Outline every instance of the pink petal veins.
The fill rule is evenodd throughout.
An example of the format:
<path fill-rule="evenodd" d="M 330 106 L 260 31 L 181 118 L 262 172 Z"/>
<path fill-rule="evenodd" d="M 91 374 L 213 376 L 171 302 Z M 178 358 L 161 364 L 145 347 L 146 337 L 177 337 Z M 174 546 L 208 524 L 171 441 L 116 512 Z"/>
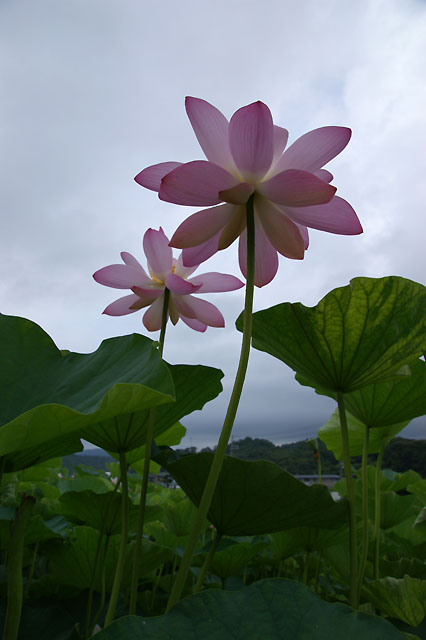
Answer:
<path fill-rule="evenodd" d="M 190 267 L 197 266 L 215 254 L 218 250 L 218 245 L 219 237 L 221 232 L 219 230 L 215 235 L 205 242 L 197 246 L 183 249 L 182 254 L 183 263 L 185 267 Z"/>
<path fill-rule="evenodd" d="M 239 289 L 244 286 L 243 282 L 232 275 L 212 272 L 193 277 L 190 282 L 195 285 L 199 285 L 198 293 L 209 293 L 233 291 Z"/>
<path fill-rule="evenodd" d="M 295 259 L 303 259 L 305 241 L 297 225 L 293 222 L 279 209 L 267 200 L 263 200 L 255 207 L 264 230 L 272 246 L 282 255 L 288 258 Z"/>
<path fill-rule="evenodd" d="M 289 134 L 287 130 L 274 124 L 273 129 L 273 157 L 272 164 L 274 164 L 283 152 L 286 146 L 288 139 Z"/>
<path fill-rule="evenodd" d="M 314 172 L 315 176 L 328 183 L 330 183 L 333 179 L 333 174 L 332 174 L 328 171 L 324 169 L 320 169 Z"/>
<path fill-rule="evenodd" d="M 321 205 L 297 208 L 288 207 L 284 207 L 284 210 L 291 219 L 298 223 L 308 227 L 337 234 L 346 235 L 356 235 L 362 233 L 363 229 L 355 212 L 349 203 L 336 195 L 329 203 Z"/>
<path fill-rule="evenodd" d="M 274 134 L 272 117 L 268 107 L 263 103 L 259 101 L 237 110 L 230 120 L 229 132 L 230 149 L 236 165 L 246 181 L 257 181 L 265 175 L 272 163 L 274 148 Z"/>
<path fill-rule="evenodd" d="M 272 281 L 278 269 L 278 261 L 277 252 L 268 239 L 261 225 L 255 215 L 255 273 L 254 282 L 257 287 L 262 287 Z M 247 277 L 247 229 L 240 235 L 239 246 L 239 260 L 240 268 L 244 276 Z"/>
<path fill-rule="evenodd" d="M 300 207 L 329 202 L 336 192 L 336 188 L 326 183 L 311 173 L 305 171 L 294 169 L 289 169 L 278 174 L 267 181 L 258 185 L 257 190 L 268 199 L 278 204 L 286 205 L 296 207 Z"/>
<path fill-rule="evenodd" d="M 229 147 L 229 123 L 223 114 L 215 107 L 204 100 L 191 97 L 187 97 L 185 101 L 186 111 L 198 141 L 204 153 L 209 161 L 230 170 L 234 169 L 234 164 Z"/>
<path fill-rule="evenodd" d="M 326 164 L 341 152 L 349 142 L 351 135 L 351 130 L 345 127 L 339 127 L 332 126 L 319 128 L 305 134 L 295 141 L 283 154 L 274 167 L 274 173 L 278 173 L 286 169 L 301 169 L 311 172 L 315 172 Z"/>
<path fill-rule="evenodd" d="M 168 173 L 182 164 L 179 162 L 163 162 L 146 168 L 138 174 L 134 179 L 137 183 L 144 187 L 157 192 L 160 190 L 161 182 L 162 178 Z"/>
<path fill-rule="evenodd" d="M 205 242 L 211 238 L 226 225 L 231 218 L 235 210 L 235 206 L 230 204 L 226 204 L 199 211 L 188 217 L 178 228 L 175 232 L 170 241 L 170 246 L 181 248 L 195 247 Z"/>
<path fill-rule="evenodd" d="M 169 246 L 169 242 L 161 227 L 158 231 L 153 229 L 149 229 L 145 232 L 143 240 L 143 247 L 147 260 L 149 269 L 156 278 L 161 281 L 164 282 L 167 276 L 172 270 L 173 260 L 172 250 Z"/>
<path fill-rule="evenodd" d="M 93 274 L 93 278 L 100 284 L 110 287 L 120 289 L 129 289 L 136 285 L 143 287 L 148 285 L 151 281 L 144 272 L 132 266 L 128 265 L 115 264 L 107 266 L 97 271 Z"/>
<path fill-rule="evenodd" d="M 162 297 L 157 298 L 145 313 L 143 317 L 143 323 L 148 331 L 157 331 L 161 329 L 162 319 L 163 306 L 164 302 L 164 296 L 160 296 Z"/>
<path fill-rule="evenodd" d="M 225 325 L 223 316 L 217 308 L 209 302 L 192 296 L 186 296 L 184 302 L 182 298 L 174 299 L 176 306 L 179 311 L 180 315 L 191 319 L 195 319 L 209 326 L 218 327 L 224 327 Z"/>
<path fill-rule="evenodd" d="M 107 306 L 103 312 L 103 314 L 114 316 L 120 316 L 129 314 L 133 313 L 138 310 L 131 307 L 138 299 L 137 295 L 132 294 L 120 298 Z"/>
<path fill-rule="evenodd" d="M 173 293 L 179 295 L 186 295 L 197 292 L 200 288 L 201 285 L 185 280 L 175 274 L 169 274 L 166 279 L 165 284 L 168 289 Z"/>
<path fill-rule="evenodd" d="M 218 249 L 220 250 L 228 248 L 242 232 L 246 225 L 246 211 L 244 206 L 239 206 L 235 208 L 232 217 L 221 232 L 218 243 Z"/>
<path fill-rule="evenodd" d="M 174 260 L 175 269 L 174 273 L 179 276 L 186 279 L 190 277 L 198 267 L 198 265 L 196 265 L 192 267 L 187 267 L 183 265 L 182 254 L 183 253 L 181 253 L 178 258 Z"/>
<path fill-rule="evenodd" d="M 224 201 L 236 205 L 245 204 L 254 191 L 253 185 L 249 183 L 242 182 L 229 189 L 223 190 L 219 192 L 219 197 Z"/>
<path fill-rule="evenodd" d="M 164 294 L 164 287 L 157 289 L 149 288 L 151 289 L 146 289 L 136 286 L 132 287 L 132 291 L 137 295 L 138 299 L 134 304 L 132 308 L 137 310 L 146 306 L 152 303 L 156 299 Z"/>
<path fill-rule="evenodd" d="M 187 318 L 183 316 L 180 316 L 181 320 L 189 327 L 194 330 L 201 332 L 205 332 L 207 329 L 207 325 L 202 323 L 198 320 L 190 318 Z"/>
<path fill-rule="evenodd" d="M 191 206 L 208 206 L 220 203 L 219 191 L 230 188 L 236 184 L 238 180 L 224 169 L 217 165 L 207 161 L 194 161 L 185 164 L 175 169 L 164 177 L 161 183 L 159 194 L 160 199 L 172 203 Z"/>

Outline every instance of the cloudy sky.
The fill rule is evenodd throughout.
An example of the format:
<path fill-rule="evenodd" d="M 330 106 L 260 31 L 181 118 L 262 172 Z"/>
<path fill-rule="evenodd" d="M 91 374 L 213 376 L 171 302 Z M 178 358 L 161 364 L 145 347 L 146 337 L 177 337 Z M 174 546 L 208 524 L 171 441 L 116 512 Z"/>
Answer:
<path fill-rule="evenodd" d="M 120 318 L 100 314 L 121 293 L 96 284 L 90 275 L 99 268 L 119 261 L 120 251 L 130 251 L 143 262 L 141 240 L 146 228 L 162 226 L 169 237 L 192 210 L 159 201 L 156 194 L 137 185 L 132 178 L 146 166 L 168 160 L 189 161 L 203 157 L 183 108 L 186 94 L 206 99 L 229 116 L 240 107 L 259 99 L 269 105 L 276 123 L 290 130 L 290 142 L 313 128 L 328 125 L 350 126 L 354 134 L 348 148 L 330 164 L 339 194 L 353 204 L 365 230 L 362 236 L 346 237 L 311 231 L 311 244 L 303 262 L 280 259 L 279 273 L 271 284 L 255 292 L 255 310 L 286 301 L 315 305 L 327 292 L 357 276 L 400 275 L 425 284 L 424 239 L 426 235 L 426 142 L 424 61 L 426 57 L 426 2 L 422 0 L 300 0 L 207 0 L 89 0 L 0 0 L 0 71 L 2 94 L 0 105 L 0 154 L 1 210 L 0 309 L 2 313 L 27 317 L 41 325 L 60 347 L 80 352 L 93 352 L 104 338 L 135 332 L 145 333 L 139 313 Z M 312 437 L 334 409 L 333 402 L 299 386 L 286 366 L 264 354 L 253 352 L 233 437 L 265 437 L 279 443 Z M 224 393 L 217 400 L 183 421 L 189 430 L 184 443 L 203 446 L 217 441 L 239 355 L 240 337 L 233 324 L 244 304 L 242 290 L 206 297 L 220 307 L 226 319 L 226 329 L 211 329 L 199 335 L 182 324 L 168 330 L 164 357 L 171 363 L 200 363 L 222 368 L 225 373 Z M 235 244 L 199 269 L 239 274 Z M 411 437 L 425 437 L 425 421 L 417 420 L 404 432 Z"/>

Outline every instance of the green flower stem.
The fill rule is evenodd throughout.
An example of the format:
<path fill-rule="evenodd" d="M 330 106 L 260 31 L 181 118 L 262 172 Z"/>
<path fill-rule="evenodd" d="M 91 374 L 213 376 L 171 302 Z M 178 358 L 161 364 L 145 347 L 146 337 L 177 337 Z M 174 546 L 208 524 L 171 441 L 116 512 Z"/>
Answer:
<path fill-rule="evenodd" d="M 93 595 L 96 582 L 97 570 L 98 569 L 100 552 L 102 544 L 103 536 L 103 531 L 100 531 L 96 548 L 90 588 L 88 596 L 88 600 L 86 610 L 85 634 L 85 638 L 89 638 L 90 621 L 92 612 Z"/>
<path fill-rule="evenodd" d="M 22 609 L 23 593 L 22 567 L 25 529 L 35 503 L 35 498 L 31 496 L 24 496 L 15 518 L 11 525 L 9 546 L 8 553 L 8 572 L 7 595 L 7 609 L 5 619 L 2 640 L 17 640 L 19 629 Z"/>
<path fill-rule="evenodd" d="M 107 564 L 106 561 L 109 543 L 110 537 L 109 533 L 105 538 L 105 543 L 104 547 L 102 567 L 101 588 L 101 600 L 97 611 L 92 622 L 91 627 L 89 631 L 88 637 L 91 638 L 93 634 L 94 629 L 99 620 L 101 615 L 104 608 L 106 591 L 106 568 Z"/>
<path fill-rule="evenodd" d="M 362 462 L 362 515 L 363 529 L 362 554 L 359 569 L 357 593 L 357 607 L 359 605 L 361 590 L 367 561 L 369 540 L 369 533 L 368 492 L 368 457 L 369 435 L 369 429 L 366 425 L 363 445 Z"/>
<path fill-rule="evenodd" d="M 243 334 L 239 363 L 233 389 L 217 447 L 199 506 L 196 519 L 188 539 L 187 545 L 168 602 L 167 611 L 179 601 L 188 575 L 192 558 L 201 532 L 204 526 L 222 466 L 235 419 L 244 382 L 249 358 L 252 327 L 252 312 L 254 292 L 254 268 L 255 246 L 254 217 L 253 195 L 248 200 L 246 208 L 247 226 L 247 278 L 245 300 Z"/>
<path fill-rule="evenodd" d="M 168 311 L 170 292 L 166 286 L 164 293 L 164 298 L 162 314 L 162 321 L 159 342 L 159 349 L 160 355 L 162 358 L 164 347 L 165 335 L 168 316 Z"/>
<path fill-rule="evenodd" d="M 110 600 L 105 620 L 105 627 L 109 625 L 113 620 L 115 616 L 115 612 L 123 573 L 128 539 L 128 482 L 127 473 L 126 456 L 124 451 L 120 451 L 120 469 L 122 484 L 122 526 L 119 553 Z"/>
<path fill-rule="evenodd" d="M 380 553 L 381 507 L 381 471 L 382 461 L 385 445 L 385 443 L 383 442 L 376 461 L 375 478 L 375 517 L 373 539 L 374 537 L 374 575 L 375 579 L 379 579 L 380 575 L 379 567 Z"/>
<path fill-rule="evenodd" d="M 197 581 L 193 590 L 194 594 L 198 593 L 201 589 L 203 584 L 204 579 L 209 568 L 218 544 L 222 536 L 222 534 L 217 531 L 211 545 L 208 553 L 200 571 Z"/>
<path fill-rule="evenodd" d="M 136 612 L 136 607 L 138 588 L 138 581 L 142 544 L 146 504 L 146 500 L 150 466 L 155 418 L 155 408 L 152 408 L 149 414 L 147 422 L 147 429 L 145 443 L 145 454 L 143 476 L 141 486 L 137 531 L 135 543 L 130 593 L 129 614 L 133 616 Z M 164 345 L 167 321 L 168 317 L 168 309 L 170 293 L 169 289 L 165 287 L 162 315 L 162 322 L 159 343 L 159 351 L 161 358 L 163 355 Z"/>
<path fill-rule="evenodd" d="M 29 573 L 24 593 L 24 599 L 27 599 L 30 587 L 34 576 L 37 557 L 39 545 L 39 542 L 37 541 L 34 546 L 34 547 L 31 564 Z"/>
<path fill-rule="evenodd" d="M 343 393 L 338 390 L 337 397 L 341 430 L 345 474 L 346 480 L 349 517 L 349 533 L 350 555 L 350 590 L 349 601 L 351 606 L 356 610 L 357 598 L 358 561 L 357 538 L 354 487 L 350 456 L 349 439 L 346 415 L 344 404 Z"/>

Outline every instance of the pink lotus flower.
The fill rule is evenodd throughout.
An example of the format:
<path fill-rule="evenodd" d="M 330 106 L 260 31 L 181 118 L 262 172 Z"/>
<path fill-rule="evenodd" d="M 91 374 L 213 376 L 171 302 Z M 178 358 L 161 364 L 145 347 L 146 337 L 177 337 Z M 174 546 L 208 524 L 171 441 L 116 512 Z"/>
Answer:
<path fill-rule="evenodd" d="M 180 319 L 192 329 L 203 332 L 210 326 L 217 327 L 224 327 L 224 319 L 219 310 L 212 304 L 206 301 L 192 296 L 194 292 L 203 293 L 233 291 L 245 285 L 235 276 L 218 273 L 207 273 L 188 279 L 199 265 L 188 267 L 183 266 L 182 256 L 174 260 L 168 238 L 160 227 L 160 230 L 148 229 L 143 237 L 143 246 L 148 265 L 149 277 L 137 260 L 127 252 L 120 253 L 124 264 L 110 265 L 99 270 L 93 276 L 98 283 L 117 289 L 131 289 L 133 294 L 122 297 L 106 307 L 103 313 L 114 316 L 119 316 L 135 312 L 149 306 L 143 317 L 143 322 L 148 331 L 156 331 L 161 329 L 165 288 L 170 291 L 168 315 L 174 325 Z"/>
<path fill-rule="evenodd" d="M 183 265 L 190 266 L 201 263 L 219 250 L 228 248 L 239 235 L 239 259 L 242 272 L 246 277 L 246 215 L 245 206 L 250 196 L 254 193 L 255 229 L 256 244 L 255 255 L 255 284 L 260 287 L 270 282 L 275 275 L 278 267 L 277 251 L 288 258 L 303 259 L 309 240 L 307 227 L 345 235 L 360 234 L 362 228 L 354 211 L 348 202 L 334 195 L 337 189 L 329 184 L 334 176 L 321 168 L 345 148 L 351 136 L 351 129 L 333 126 L 316 129 L 302 136 L 285 151 L 289 132 L 274 124 L 268 106 L 258 101 L 236 111 L 229 123 L 221 112 L 204 100 L 188 97 L 186 101 L 187 114 L 207 161 L 195 161 L 184 164 L 177 162 L 160 163 L 146 168 L 135 177 L 136 182 L 147 188 L 158 192 L 160 199 L 181 205 L 213 207 L 194 213 L 180 225 L 171 240 L 170 245 L 183 249 Z"/>

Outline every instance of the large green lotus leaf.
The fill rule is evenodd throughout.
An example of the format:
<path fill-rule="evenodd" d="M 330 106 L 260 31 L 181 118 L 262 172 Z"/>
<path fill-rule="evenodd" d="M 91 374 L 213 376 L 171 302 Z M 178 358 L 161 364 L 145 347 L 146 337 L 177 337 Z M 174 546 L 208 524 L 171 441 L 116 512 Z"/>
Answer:
<path fill-rule="evenodd" d="M 422 579 L 425 575 L 425 562 L 417 558 L 413 557 L 411 558 L 403 557 L 396 560 L 389 560 L 381 556 L 380 561 L 380 569 L 379 574 L 383 576 L 391 576 L 395 578 L 402 578 L 406 575 L 410 576 L 410 577 Z"/>
<path fill-rule="evenodd" d="M 364 589 L 375 606 L 388 616 L 399 619 L 414 627 L 418 626 L 424 618 L 426 613 L 426 580 L 421 580 L 407 576 L 402 579 L 398 579 L 391 577 L 386 577 L 370 582 Z"/>
<path fill-rule="evenodd" d="M 222 391 L 221 379 L 224 373 L 217 369 L 200 365 L 167 365 L 173 381 L 175 397 L 175 402 L 155 408 L 154 415 L 153 435 L 155 440 L 182 418 L 195 410 L 201 410 L 205 403 L 215 398 Z M 83 437 L 90 442 L 111 452 L 117 452 L 124 449 L 128 452 L 139 449 L 145 445 L 149 417 L 149 411 L 137 411 L 132 413 L 113 417 L 83 432 Z"/>
<path fill-rule="evenodd" d="M 97 640 L 184 640 L 292 640 L 327 640 L 331 638 L 353 640 L 403 640 L 401 633 L 385 619 L 354 611 L 346 605 L 325 603 L 304 585 L 292 581 L 275 579 L 259 581 L 246 588 L 236 591 L 207 590 L 181 601 L 166 615 L 151 618 L 130 616 L 119 619 L 97 634 Z"/>
<path fill-rule="evenodd" d="M 420 357 L 426 348 L 426 286 L 399 277 L 391 276 L 384 278 L 354 278 L 347 286 L 336 289 L 329 293 L 314 307 L 306 307 L 300 303 L 285 303 L 253 314 L 253 346 L 280 359 L 301 375 L 307 378 L 312 386 L 334 391 L 350 392 L 369 384 L 392 378 L 402 366 Z M 237 328 L 242 331 L 242 315 L 237 322 Z"/>
<path fill-rule="evenodd" d="M 209 571 L 224 580 L 230 577 L 239 575 L 256 555 L 262 551 L 267 545 L 263 542 L 239 542 L 228 546 L 222 550 L 216 550 L 209 566 Z"/>
<path fill-rule="evenodd" d="M 41 640 L 79 640 L 79 634 L 74 629 L 75 625 L 75 621 L 68 611 L 57 606 L 41 607 L 40 608 L 23 606 L 19 630 L 19 640 L 33 640 L 38 637 Z M 0 631 L 3 627 L 3 623 L 5 614 L 5 606 L 0 605 Z"/>
<path fill-rule="evenodd" d="M 155 441 L 158 446 L 174 446 L 178 445 L 186 434 L 186 428 L 181 423 L 177 422 L 155 438 Z M 144 445 L 126 453 L 126 463 L 141 476 L 143 476 L 144 469 L 145 445 Z M 151 460 L 150 465 L 150 473 L 158 473 L 162 467 Z M 120 456 L 115 452 L 109 452 L 111 456 L 116 459 Z"/>
<path fill-rule="evenodd" d="M 221 533 L 232 536 L 264 534 L 300 526 L 316 526 L 324 528 L 339 528 L 347 519 L 347 508 L 345 504 L 337 504 L 333 500 L 325 486 L 319 485 L 308 487 L 275 464 L 267 461 L 245 461 L 226 456 L 207 517 Z M 176 459 L 171 450 L 162 452 L 157 459 L 171 474 L 192 501 L 198 506 L 214 454 L 205 452 Z"/>
<path fill-rule="evenodd" d="M 58 487 L 62 493 L 71 492 L 81 492 L 89 490 L 99 494 L 111 492 L 111 483 L 104 477 L 100 475 L 85 475 L 80 477 L 62 478 L 58 480 Z"/>
<path fill-rule="evenodd" d="M 422 502 L 422 503 L 426 505 L 426 479 L 422 479 L 415 482 L 411 483 L 407 486 L 407 490 L 411 493 L 417 496 Z"/>
<path fill-rule="evenodd" d="M 270 548 L 274 557 L 280 560 L 291 556 L 300 551 L 322 551 L 331 546 L 341 543 L 347 543 L 348 537 L 348 530 L 347 526 L 343 525 L 339 530 L 322 529 L 315 527 L 300 527 L 293 529 L 270 534 L 271 543 Z"/>
<path fill-rule="evenodd" d="M 44 443 L 24 449 L 20 449 L 0 457 L 0 465 L 4 464 L 4 472 L 16 472 L 33 466 L 56 457 L 75 453 L 83 450 L 83 445 L 77 435 L 70 433 L 58 438 L 54 438 Z"/>
<path fill-rule="evenodd" d="M 411 420 L 426 413 L 426 362 L 420 359 L 408 364 L 406 371 L 411 375 L 405 375 L 392 380 L 370 384 L 350 393 L 344 395 L 345 406 L 346 410 L 371 428 L 392 426 L 398 423 L 407 423 Z M 321 388 L 315 388 L 318 394 L 336 398 L 336 394 Z M 308 380 L 297 374 L 296 378 L 301 385 L 312 386 Z"/>
<path fill-rule="evenodd" d="M 168 500 L 163 507 L 163 512 L 160 520 L 165 524 L 167 528 L 174 536 L 179 537 L 187 536 L 191 531 L 197 512 L 197 510 L 192 502 L 188 498 L 177 502 Z"/>
<path fill-rule="evenodd" d="M 90 527 L 75 527 L 70 544 L 66 545 L 52 545 L 45 551 L 50 560 L 49 566 L 51 575 L 60 584 L 70 585 L 83 589 L 90 588 L 95 560 L 97 546 L 100 533 Z M 140 577 L 146 576 L 169 560 L 171 556 L 171 551 L 143 538 L 140 571 Z M 106 585 L 107 591 L 111 589 L 114 577 L 119 552 L 120 536 L 112 536 L 109 541 L 108 549 L 105 560 L 102 564 L 105 568 Z M 134 542 L 127 545 L 125 567 L 123 575 L 122 589 L 130 587 L 133 560 Z M 100 592 L 102 588 L 101 570 L 99 571 L 95 585 L 95 589 Z"/>
<path fill-rule="evenodd" d="M 318 431 L 318 436 L 333 453 L 337 460 L 343 460 L 343 451 L 339 412 L 337 408 L 330 418 Z M 408 422 L 398 423 L 376 429 L 369 429 L 369 439 L 368 454 L 378 453 L 384 445 L 385 445 L 406 426 Z M 366 425 L 346 410 L 349 441 L 350 456 L 362 456 Z"/>
<path fill-rule="evenodd" d="M 71 491 L 63 494 L 60 499 L 62 514 L 71 520 L 77 522 L 82 522 L 106 534 L 111 535 L 120 533 L 122 524 L 121 507 L 122 502 L 120 493 L 115 492 L 101 493 L 96 493 L 87 489 L 86 491 Z M 129 520 L 128 524 L 130 532 L 137 529 L 137 525 L 139 510 L 138 506 L 131 504 L 129 505 L 128 516 Z M 157 506 L 151 506 L 147 505 L 145 509 L 145 518 L 146 522 L 156 519 L 161 515 L 161 508 Z"/>
<path fill-rule="evenodd" d="M 60 351 L 46 333 L 36 324 L 26 319 L 0 315 L 0 345 L 2 356 L 0 367 L 0 387 L 1 391 L 0 414 L 0 453 L 3 455 L 45 443 L 52 439 L 72 433 L 80 435 L 94 425 L 117 419 L 115 426 L 121 445 L 125 447 L 128 422 L 123 425 L 119 417 L 136 411 L 148 413 L 151 408 L 174 400 L 174 386 L 167 366 L 161 359 L 158 351 L 151 340 L 137 334 L 104 340 L 95 353 L 83 354 Z"/>

